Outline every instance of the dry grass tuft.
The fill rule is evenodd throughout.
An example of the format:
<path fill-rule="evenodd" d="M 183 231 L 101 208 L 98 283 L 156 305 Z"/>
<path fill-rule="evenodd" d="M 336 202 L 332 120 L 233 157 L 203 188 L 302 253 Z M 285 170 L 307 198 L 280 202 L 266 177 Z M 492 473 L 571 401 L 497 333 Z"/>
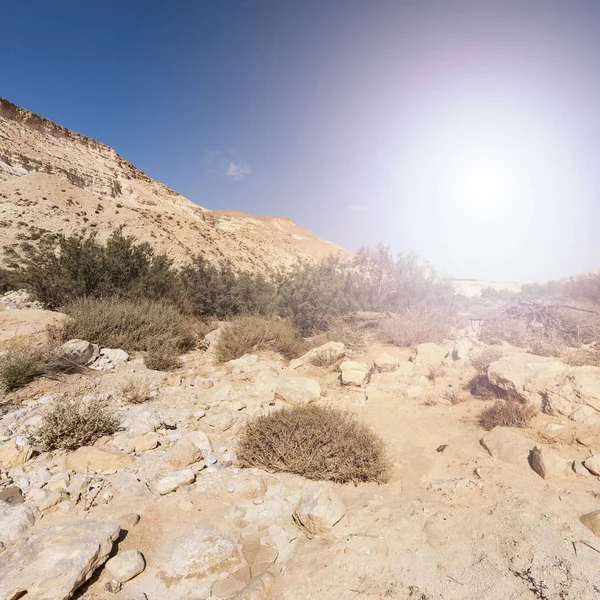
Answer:
<path fill-rule="evenodd" d="M 64 398 L 53 401 L 43 417 L 41 424 L 31 435 L 32 446 L 41 451 L 50 451 L 59 449 L 74 450 L 82 446 L 91 445 L 104 435 L 111 435 L 119 429 L 119 420 L 106 400 L 100 397 L 96 397 L 84 400 L 76 398 Z"/>
<path fill-rule="evenodd" d="M 366 345 L 364 332 L 355 324 L 342 318 L 331 318 L 328 322 L 326 330 L 322 333 L 311 338 L 310 343 L 313 348 L 324 344 L 328 342 L 338 342 L 343 343 L 346 348 L 353 351 L 360 351 L 364 349 Z"/>
<path fill-rule="evenodd" d="M 419 308 L 414 308 L 382 321 L 379 326 L 378 336 L 383 342 L 402 347 L 408 347 L 427 342 L 440 342 L 451 336 L 452 329 L 451 318 L 446 312 Z"/>
<path fill-rule="evenodd" d="M 558 340 L 546 339 L 534 339 L 530 345 L 530 351 L 532 354 L 544 357 L 561 357 L 564 351 L 564 343 L 562 343 Z"/>
<path fill-rule="evenodd" d="M 440 363 L 435 365 L 430 365 L 426 374 L 427 379 L 432 382 L 435 382 L 437 378 L 442 377 L 445 373 L 444 367 Z"/>
<path fill-rule="evenodd" d="M 504 355 L 501 349 L 493 347 L 488 347 L 483 350 L 471 358 L 471 365 L 479 372 L 477 373 L 485 374 L 490 364 L 500 359 Z"/>
<path fill-rule="evenodd" d="M 468 395 L 459 392 L 455 390 L 451 390 L 445 394 L 444 398 L 450 401 L 453 406 L 461 404 L 469 400 Z"/>
<path fill-rule="evenodd" d="M 296 328 L 290 320 L 273 317 L 264 317 L 257 315 L 248 315 L 235 318 L 231 323 L 224 328 L 217 344 L 216 354 L 219 361 L 224 362 L 235 359 L 247 354 L 262 350 L 272 350 L 278 352 L 289 359 L 300 356 L 308 348 Z"/>
<path fill-rule="evenodd" d="M 564 362 L 570 366 L 576 367 L 577 366 L 593 366 L 600 367 L 600 352 L 597 350 L 579 349 L 564 354 L 561 359 Z"/>
<path fill-rule="evenodd" d="M 513 401 L 498 400 L 490 407 L 485 409 L 479 416 L 479 422 L 482 427 L 488 431 L 497 426 L 510 427 L 529 427 L 533 418 L 537 415 L 538 409 L 534 405 L 521 403 Z"/>
<path fill-rule="evenodd" d="M 237 454 L 243 467 L 259 467 L 271 472 L 287 472 L 297 474 L 312 480 L 329 480 L 340 483 L 385 482 L 389 479 L 390 466 L 383 441 L 367 426 L 347 412 L 332 408 L 311 405 L 281 409 L 256 418 L 247 424 L 240 437 Z"/>
<path fill-rule="evenodd" d="M 500 345 L 505 341 L 517 347 L 527 347 L 530 337 L 530 333 L 525 323 L 519 320 L 502 317 L 497 317 L 483 322 L 480 338 L 484 343 L 492 345 Z"/>
<path fill-rule="evenodd" d="M 131 378 L 120 388 L 120 394 L 128 404 L 140 404 L 148 401 L 152 397 L 149 383 L 142 379 Z"/>

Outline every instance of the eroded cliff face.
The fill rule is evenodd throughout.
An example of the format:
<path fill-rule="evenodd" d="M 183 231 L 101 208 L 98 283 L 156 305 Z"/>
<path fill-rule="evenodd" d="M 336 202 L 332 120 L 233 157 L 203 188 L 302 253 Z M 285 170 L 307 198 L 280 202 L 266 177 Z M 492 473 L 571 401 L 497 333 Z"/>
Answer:
<path fill-rule="evenodd" d="M 179 263 L 199 253 L 213 261 L 230 260 L 241 268 L 253 270 L 285 267 L 299 259 L 313 260 L 341 250 L 287 219 L 278 217 L 256 217 L 235 211 L 211 211 L 197 205 L 160 182 L 149 177 L 106 145 L 68 129 L 0 97 L 0 244 L 0 265 L 17 264 L 23 256 L 23 247 L 36 241 L 46 233 L 76 233 L 95 231 L 100 239 L 105 239 L 117 226 L 123 226 L 127 233 L 168 253 Z"/>

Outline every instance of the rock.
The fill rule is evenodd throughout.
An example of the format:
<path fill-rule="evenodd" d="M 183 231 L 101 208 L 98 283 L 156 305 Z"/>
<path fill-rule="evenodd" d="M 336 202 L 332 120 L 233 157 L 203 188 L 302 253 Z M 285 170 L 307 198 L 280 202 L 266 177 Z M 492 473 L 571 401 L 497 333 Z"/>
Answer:
<path fill-rule="evenodd" d="M 145 452 L 156 448 L 159 443 L 159 438 L 154 432 L 150 432 L 139 436 L 138 436 L 128 441 L 125 447 L 125 453 L 138 452 Z"/>
<path fill-rule="evenodd" d="M 549 423 L 545 428 L 546 430 L 551 432 L 558 431 L 564 428 L 564 425 L 556 423 Z"/>
<path fill-rule="evenodd" d="M 208 426 L 212 427 L 218 432 L 222 433 L 230 429 L 236 422 L 238 418 L 236 411 L 224 410 L 217 412 L 211 412 L 205 417 L 204 421 Z"/>
<path fill-rule="evenodd" d="M 371 368 L 363 363 L 355 361 L 345 361 L 340 364 L 341 376 L 341 381 L 342 385 L 361 386 L 369 381 L 371 372 Z"/>
<path fill-rule="evenodd" d="M 208 349 L 209 347 L 214 348 L 218 342 L 224 327 L 224 324 L 218 328 L 212 331 L 205 335 L 201 343 L 201 345 L 204 349 Z"/>
<path fill-rule="evenodd" d="M 590 476 L 590 472 L 586 469 L 582 461 L 575 460 L 573 463 L 572 468 L 574 472 L 578 475 L 586 476 Z"/>
<path fill-rule="evenodd" d="M 115 364 L 128 361 L 129 359 L 129 354 L 121 349 L 101 348 L 100 355 Z"/>
<path fill-rule="evenodd" d="M 216 575 L 234 568 L 240 564 L 241 558 L 234 542 L 228 537 L 216 530 L 205 528 L 193 528 L 174 541 L 169 558 L 159 575 L 165 582 L 169 582 L 190 579 L 201 579 L 211 575 Z"/>
<path fill-rule="evenodd" d="M 594 475 L 600 476 L 600 455 L 594 455 L 583 461 L 584 466 Z"/>
<path fill-rule="evenodd" d="M 94 361 L 99 355 L 99 346 L 84 340 L 72 339 L 61 345 L 57 350 L 58 355 L 67 361 L 76 365 L 86 365 Z"/>
<path fill-rule="evenodd" d="M 7 547 L 18 540 L 40 517 L 39 510 L 35 507 L 23 504 L 18 504 L 14 505 L 0 500 L 0 545 Z"/>
<path fill-rule="evenodd" d="M 530 456 L 531 465 L 532 469 L 544 479 L 556 479 L 565 478 L 569 476 L 571 472 L 568 461 L 560 454 L 551 448 L 545 447 L 534 446 Z"/>
<path fill-rule="evenodd" d="M 346 507 L 335 491 L 332 485 L 324 484 L 319 484 L 309 488 L 303 495 L 293 511 L 293 519 L 296 525 L 306 533 L 307 537 L 311 538 L 317 535 L 323 535 L 329 533 L 335 524 L 341 520 L 346 512 Z"/>
<path fill-rule="evenodd" d="M 483 436 L 480 441 L 482 445 L 490 454 L 495 459 L 514 464 L 521 465 L 527 465 L 530 452 L 536 444 L 533 441 L 507 428 L 498 426 Z"/>
<path fill-rule="evenodd" d="M 14 344 L 18 339 L 32 336 L 41 340 L 47 339 L 47 331 L 49 327 L 58 325 L 68 319 L 66 314 L 47 310 L 17 309 L 0 311 L 0 348 L 6 344 Z"/>
<path fill-rule="evenodd" d="M 235 600 L 267 600 L 275 580 L 274 576 L 269 573 L 264 573 L 261 577 L 250 582 L 235 598 Z"/>
<path fill-rule="evenodd" d="M 195 479 L 195 474 L 193 470 L 188 468 L 171 473 L 157 482 L 156 486 L 159 494 L 164 495 L 176 490 L 180 487 L 186 485 L 193 483 Z"/>
<path fill-rule="evenodd" d="M 395 370 L 398 366 L 399 362 L 398 358 L 388 353 L 384 352 L 377 356 L 374 362 L 375 366 L 379 372 L 390 372 Z"/>
<path fill-rule="evenodd" d="M 110 577 L 120 583 L 125 583 L 144 571 L 146 564 L 142 553 L 137 550 L 130 550 L 118 554 L 106 562 L 105 570 Z"/>
<path fill-rule="evenodd" d="M 0 467 L 11 468 L 25 464 L 31 457 L 33 453 L 33 448 L 29 445 L 21 445 L 17 444 L 16 440 L 10 440 L 1 446 L 0 447 Z"/>
<path fill-rule="evenodd" d="M 580 405 L 587 405 L 596 411 L 600 411 L 600 368 L 591 366 L 571 367 L 556 358 L 518 353 L 512 353 L 491 364 L 488 369 L 488 378 L 491 383 L 504 390 L 513 393 L 524 401 L 534 403 L 540 407 L 543 403 L 547 411 L 570 416 Z M 580 418 L 590 418 L 591 412 L 580 413 Z"/>
<path fill-rule="evenodd" d="M 123 515 L 117 519 L 118 523 L 122 530 L 128 531 L 134 527 L 139 523 L 140 519 L 140 515 L 136 513 L 128 513 Z"/>
<path fill-rule="evenodd" d="M 199 461 L 203 460 L 203 452 L 190 440 L 185 438 L 176 442 L 172 449 L 168 453 L 164 461 L 174 468 L 181 469 Z"/>
<path fill-rule="evenodd" d="M 96 568 L 105 562 L 120 532 L 119 526 L 113 523 L 88 520 L 78 520 L 42 529 L 25 540 L 21 540 L 1 555 L 0 568 L 0 599 L 5 600 L 19 598 L 24 595 L 33 600 L 65 600 L 71 597 L 74 591 L 90 578 Z"/>
<path fill-rule="evenodd" d="M 101 471 L 116 469 L 115 470 L 123 468 L 134 461 L 134 457 L 118 452 L 109 451 L 90 446 L 83 446 L 67 456 L 66 463 L 67 468 L 79 472 L 85 472 L 86 470 Z"/>
<path fill-rule="evenodd" d="M 421 364 L 436 365 L 447 362 L 451 360 L 450 351 L 446 348 L 434 343 L 423 343 L 416 346 L 410 358 L 411 362 L 418 365 Z"/>
<path fill-rule="evenodd" d="M 600 537 L 600 510 L 587 514 L 580 517 L 580 522 L 596 535 L 598 537 Z"/>
<path fill-rule="evenodd" d="M 44 511 L 54 506 L 64 499 L 61 493 L 47 489 L 33 488 L 27 494 L 27 502 L 35 505 L 40 511 Z"/>
<path fill-rule="evenodd" d="M 579 405 L 574 411 L 569 414 L 569 419 L 573 421 L 584 425 L 595 426 L 600 426 L 600 414 L 595 409 L 590 406 L 584 405 Z"/>
<path fill-rule="evenodd" d="M 317 347 L 313 348 L 300 357 L 300 361 L 318 366 L 325 366 L 333 364 L 346 355 L 346 348 L 343 343 L 331 341 Z"/>
<path fill-rule="evenodd" d="M 319 383 L 312 379 L 304 377 L 289 375 L 285 375 L 280 377 L 275 390 L 275 397 L 291 405 L 302 405 L 310 403 L 317 400 L 321 395 L 321 389 Z"/>
<path fill-rule="evenodd" d="M 14 505 L 17 504 L 22 504 L 24 501 L 22 490 L 18 487 L 13 485 L 5 488 L 0 491 L 0 501 L 5 503 Z"/>
<path fill-rule="evenodd" d="M 203 454 L 205 456 L 212 453 L 213 449 L 212 445 L 209 438 L 205 432 L 201 431 L 192 431 L 185 436 L 185 438 L 193 443 Z"/>
<path fill-rule="evenodd" d="M 118 490 L 122 495 L 142 497 L 153 495 L 152 493 L 146 484 L 138 479 L 135 474 L 125 471 L 119 471 L 116 473 L 107 477 L 113 489 Z"/>

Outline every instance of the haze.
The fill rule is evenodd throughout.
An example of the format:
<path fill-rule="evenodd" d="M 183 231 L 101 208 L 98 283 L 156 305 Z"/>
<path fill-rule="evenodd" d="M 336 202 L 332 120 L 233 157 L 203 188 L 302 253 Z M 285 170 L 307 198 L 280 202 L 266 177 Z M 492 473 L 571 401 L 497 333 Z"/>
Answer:
<path fill-rule="evenodd" d="M 600 3 L 539 1 L 326 1 L 281 2 L 256 0 L 232 2 L 26 2 L 3 6 L 3 22 L 13 24 L 0 36 L 0 96 L 111 146 L 144 171 L 206 208 L 232 208 L 255 214 L 285 216 L 349 250 L 382 242 L 396 252 L 414 251 L 447 275 L 501 281 L 540 281 L 600 268 L 599 208 L 600 107 Z"/>

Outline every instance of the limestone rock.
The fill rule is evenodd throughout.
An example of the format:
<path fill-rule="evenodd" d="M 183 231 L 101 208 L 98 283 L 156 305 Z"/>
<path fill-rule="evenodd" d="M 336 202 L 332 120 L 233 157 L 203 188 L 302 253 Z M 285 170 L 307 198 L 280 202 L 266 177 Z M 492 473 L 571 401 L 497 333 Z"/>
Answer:
<path fill-rule="evenodd" d="M 144 571 L 146 564 L 142 553 L 137 550 L 130 550 L 119 554 L 108 560 L 105 566 L 105 570 L 110 577 L 120 583 L 125 583 Z"/>
<path fill-rule="evenodd" d="M 569 414 L 569 419 L 577 423 L 584 424 L 582 425 L 599 426 L 600 424 L 600 414 L 595 409 L 590 406 L 586 405 L 581 405 Z"/>
<path fill-rule="evenodd" d="M 580 522 L 584 525 L 590 530 L 598 537 L 600 537 L 600 510 L 587 514 L 580 517 Z"/>
<path fill-rule="evenodd" d="M 33 506 L 22 504 L 13 505 L 0 500 L 0 543 L 6 547 L 15 542 L 40 518 L 39 510 Z"/>
<path fill-rule="evenodd" d="M 384 352 L 377 356 L 374 362 L 376 367 L 379 372 L 387 372 L 394 371 L 398 366 L 399 362 L 398 358 L 388 353 Z"/>
<path fill-rule="evenodd" d="M 587 470 L 582 462 L 576 459 L 573 463 L 572 468 L 574 472 L 578 475 L 589 477 L 591 472 Z"/>
<path fill-rule="evenodd" d="M 129 359 L 129 354 L 121 349 L 101 348 L 100 355 L 115 364 L 128 361 Z"/>
<path fill-rule="evenodd" d="M 201 431 L 192 431 L 186 435 L 184 439 L 188 440 L 196 446 L 203 454 L 205 456 L 212 453 L 213 448 L 209 438 L 205 432 Z"/>
<path fill-rule="evenodd" d="M 11 468 L 25 464 L 31 457 L 33 453 L 33 448 L 28 445 L 20 445 L 14 440 L 10 440 L 1 446 L 0 447 L 0 467 Z"/>
<path fill-rule="evenodd" d="M 545 447 L 534 446 L 530 457 L 532 469 L 544 479 L 552 479 L 565 478 L 569 476 L 571 472 L 567 459 L 551 448 Z"/>
<path fill-rule="evenodd" d="M 164 495 L 173 491 L 184 485 L 192 484 L 195 479 L 195 474 L 193 470 L 188 468 L 171 473 L 157 482 L 157 490 L 159 494 Z"/>
<path fill-rule="evenodd" d="M 300 361 L 318 366 L 323 365 L 329 365 L 334 363 L 345 356 L 346 352 L 346 348 L 343 343 L 331 341 L 317 347 L 313 348 L 300 357 Z"/>
<path fill-rule="evenodd" d="M 125 452 L 129 453 L 134 452 L 145 452 L 156 448 L 159 443 L 159 438 L 154 432 L 150 432 L 138 436 L 128 441 L 125 447 Z"/>
<path fill-rule="evenodd" d="M 65 360 L 77 365 L 86 365 L 94 361 L 99 355 L 99 349 L 97 345 L 84 340 L 77 339 L 73 339 L 64 343 L 57 349 L 57 353 Z"/>
<path fill-rule="evenodd" d="M 65 600 L 92 575 L 95 569 L 106 561 L 120 530 L 119 526 L 113 523 L 88 520 L 78 520 L 42 529 L 25 540 L 21 540 L 1 555 L 0 566 L 0 600 L 12 600 L 23 595 L 34 600 Z"/>
<path fill-rule="evenodd" d="M 430 342 L 426 343 L 418 344 L 414 349 L 410 359 L 414 363 L 418 365 L 421 364 L 437 365 L 446 362 L 450 357 L 450 351 L 446 348 L 435 343 Z"/>
<path fill-rule="evenodd" d="M 27 502 L 35 505 L 40 511 L 44 511 L 58 504 L 64 498 L 62 493 L 45 488 L 42 489 L 38 488 L 32 488 L 27 494 Z"/>
<path fill-rule="evenodd" d="M 341 379 L 342 385 L 360 386 L 368 382 L 370 378 L 371 368 L 363 363 L 355 361 L 345 361 L 340 365 L 341 375 Z"/>
<path fill-rule="evenodd" d="M 483 436 L 480 441 L 482 445 L 490 454 L 495 459 L 518 465 L 527 465 L 530 452 L 536 444 L 533 441 L 507 428 L 498 426 Z"/>
<path fill-rule="evenodd" d="M 275 396 L 281 400 L 291 405 L 302 405 L 310 403 L 318 399 L 321 395 L 321 389 L 318 382 L 310 378 L 288 375 L 280 377 L 275 390 Z"/>
<path fill-rule="evenodd" d="M 230 429 L 236 422 L 238 418 L 236 411 L 226 410 L 222 410 L 218 412 L 209 412 L 204 421 L 208 426 L 212 427 L 218 432 L 222 433 Z"/>
<path fill-rule="evenodd" d="M 293 513 L 293 520 L 306 534 L 310 539 L 316 535 L 323 535 L 329 533 L 335 524 L 341 520 L 346 512 L 346 507 L 335 491 L 332 485 L 324 484 L 320 484 L 311 487 L 305 492 L 296 506 Z"/>
<path fill-rule="evenodd" d="M 117 470 L 126 466 L 136 460 L 132 456 L 118 452 L 113 452 L 90 446 L 84 446 L 69 455 L 66 460 L 66 467 L 77 472 L 84 472 L 87 470 L 100 471 L 116 469 Z"/>
<path fill-rule="evenodd" d="M 0 346 L 7 344 L 12 344 L 20 338 L 33 337 L 42 339 L 47 338 L 47 329 L 52 326 L 58 325 L 66 320 L 67 315 L 53 311 L 37 309 L 13 309 L 0 311 Z"/>
<path fill-rule="evenodd" d="M 200 579 L 227 571 L 239 565 L 241 558 L 234 542 L 228 537 L 216 530 L 205 528 L 193 528 L 174 541 L 169 560 L 158 575 L 166 582 L 177 581 L 183 579 Z"/>
<path fill-rule="evenodd" d="M 584 466 L 594 475 L 600 476 L 600 455 L 594 455 L 583 461 Z"/>
<path fill-rule="evenodd" d="M 266 600 L 269 596 L 271 590 L 275 580 L 274 576 L 269 573 L 265 573 L 251 582 L 235 597 L 235 600 Z"/>
<path fill-rule="evenodd" d="M 185 438 L 176 442 L 172 449 L 168 453 L 165 460 L 169 465 L 176 469 L 181 469 L 186 467 L 203 459 L 203 452 L 190 440 Z"/>

